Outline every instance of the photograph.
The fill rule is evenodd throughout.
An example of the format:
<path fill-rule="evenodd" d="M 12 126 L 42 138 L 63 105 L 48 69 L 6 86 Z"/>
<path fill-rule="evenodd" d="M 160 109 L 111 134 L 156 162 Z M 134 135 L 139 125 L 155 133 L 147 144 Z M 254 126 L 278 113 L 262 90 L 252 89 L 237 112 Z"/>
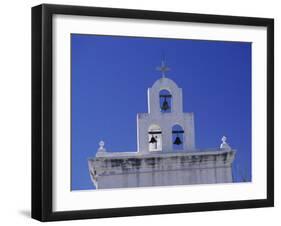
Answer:
<path fill-rule="evenodd" d="M 255 3 L 243 0 L 223 1 L 184 1 L 178 0 L 168 1 L 152 0 L 132 1 L 125 0 L 89 1 L 72 1 L 51 0 L 46 3 L 39 0 L 17 1 L 2 1 L 1 8 L 1 92 L 1 173 L 1 225 L 37 226 L 47 221 L 60 226 L 78 225 L 83 226 L 136 226 L 213 225 L 220 226 L 267 225 L 271 222 L 280 222 L 281 196 L 277 194 L 281 187 L 281 166 L 278 162 L 281 146 L 281 87 L 281 69 L 277 53 L 281 52 L 281 29 L 275 29 L 281 23 L 280 2 L 271 0 Z"/>
<path fill-rule="evenodd" d="M 32 7 L 32 155 L 31 212 L 32 218 L 42 221 L 51 221 L 134 216 L 267 207 L 274 207 L 274 18 L 166 11 L 67 5 L 42 4 Z"/>
<path fill-rule="evenodd" d="M 252 42 L 225 41 L 145 37 L 71 33 L 71 176 L 71 191 L 109 189 L 142 189 L 146 187 L 173 186 L 202 186 L 206 184 L 251 183 L 252 179 Z"/>

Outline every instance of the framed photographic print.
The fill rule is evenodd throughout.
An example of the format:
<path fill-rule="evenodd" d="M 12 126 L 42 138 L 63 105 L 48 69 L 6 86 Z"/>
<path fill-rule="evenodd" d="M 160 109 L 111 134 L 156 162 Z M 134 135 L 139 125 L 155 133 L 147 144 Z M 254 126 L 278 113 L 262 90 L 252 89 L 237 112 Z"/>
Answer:
<path fill-rule="evenodd" d="M 41 221 L 48 221 L 172 213 L 245 208 L 274 206 L 274 19 L 121 9 L 42 4 L 32 8 L 32 217 Z"/>

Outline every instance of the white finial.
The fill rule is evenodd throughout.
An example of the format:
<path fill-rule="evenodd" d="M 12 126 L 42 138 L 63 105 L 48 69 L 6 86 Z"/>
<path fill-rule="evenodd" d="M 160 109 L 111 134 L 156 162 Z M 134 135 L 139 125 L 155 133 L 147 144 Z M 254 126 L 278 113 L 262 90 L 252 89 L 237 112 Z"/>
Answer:
<path fill-rule="evenodd" d="M 101 140 L 99 143 L 99 147 L 98 151 L 106 151 L 105 147 L 104 149 L 105 142 Z"/>
<path fill-rule="evenodd" d="M 221 138 L 222 144 L 221 142 L 220 149 L 232 150 L 231 149 L 231 148 L 228 143 L 226 143 L 227 138 L 228 137 L 224 136 Z"/>

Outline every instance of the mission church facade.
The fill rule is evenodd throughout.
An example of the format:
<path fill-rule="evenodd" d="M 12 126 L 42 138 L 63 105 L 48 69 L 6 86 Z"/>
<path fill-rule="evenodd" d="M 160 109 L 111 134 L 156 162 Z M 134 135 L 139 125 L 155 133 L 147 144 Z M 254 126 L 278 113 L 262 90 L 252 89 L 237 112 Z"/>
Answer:
<path fill-rule="evenodd" d="M 166 73 L 169 69 L 162 60 L 162 65 L 156 69 L 162 72 L 162 77 L 155 82 L 151 88 L 148 88 L 148 113 L 137 113 L 137 144 L 138 150 L 135 152 L 110 152 L 106 150 L 104 141 L 100 141 L 96 156 L 88 160 L 89 170 L 92 181 L 97 189 L 154 186 L 182 185 L 197 184 L 228 183 L 233 182 L 232 171 L 232 163 L 234 159 L 236 151 L 231 148 L 226 142 L 226 137 L 223 136 L 221 146 L 216 148 L 201 150 L 196 148 L 195 143 L 194 114 L 183 112 L 183 102 L 182 89 L 173 81 L 166 77 Z"/>

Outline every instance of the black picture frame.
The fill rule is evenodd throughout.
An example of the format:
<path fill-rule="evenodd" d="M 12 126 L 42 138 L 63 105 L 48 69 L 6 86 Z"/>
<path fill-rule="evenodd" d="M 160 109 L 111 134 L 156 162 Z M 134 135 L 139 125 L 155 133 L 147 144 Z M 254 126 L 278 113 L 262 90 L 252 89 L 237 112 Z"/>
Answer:
<path fill-rule="evenodd" d="M 202 211 L 221 210 L 266 207 L 274 206 L 274 19 L 230 16 L 196 14 L 169 12 L 136 10 L 126 9 L 73 6 L 43 4 L 32 8 L 32 218 L 42 221 L 71 220 L 75 219 L 98 218 L 130 216 Z M 52 211 L 52 204 L 53 200 L 52 189 L 53 184 L 52 179 L 52 107 L 53 101 L 52 86 L 52 19 L 54 14 L 91 16 L 121 18 L 128 18 L 153 20 L 172 21 L 236 25 L 261 26 L 267 28 L 267 198 L 254 200 L 217 202 L 189 204 L 177 204 L 154 206 L 85 210 L 79 210 L 56 212 Z"/>

